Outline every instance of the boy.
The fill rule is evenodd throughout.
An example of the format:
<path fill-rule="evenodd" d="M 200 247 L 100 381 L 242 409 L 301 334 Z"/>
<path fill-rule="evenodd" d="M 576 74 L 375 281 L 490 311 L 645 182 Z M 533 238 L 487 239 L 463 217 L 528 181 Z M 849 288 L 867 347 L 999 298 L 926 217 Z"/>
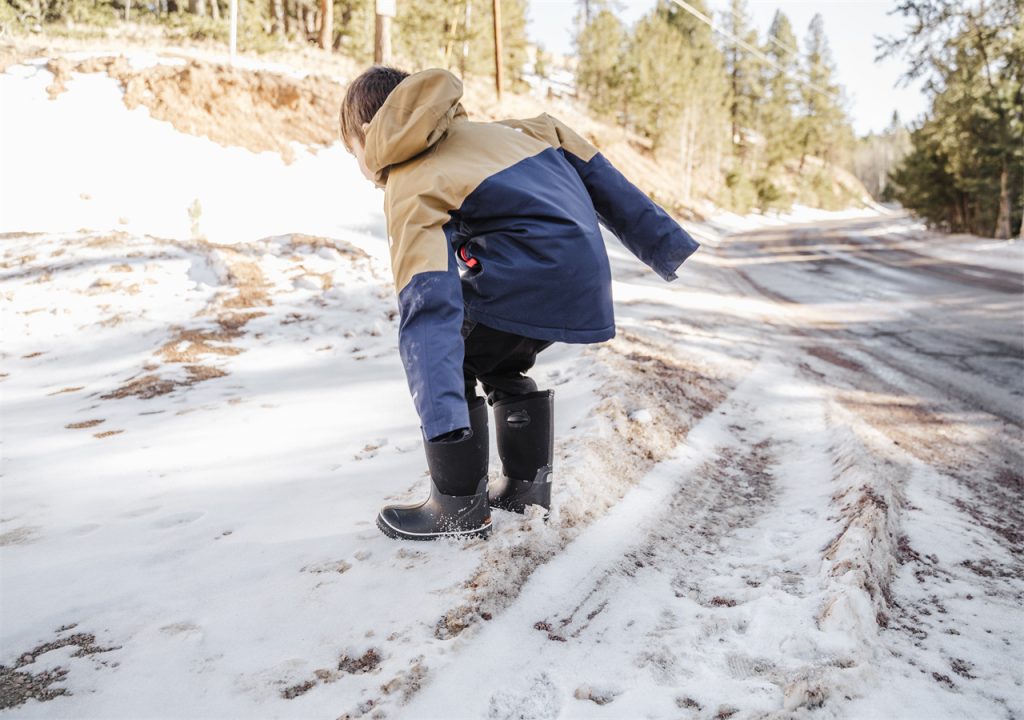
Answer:
<path fill-rule="evenodd" d="M 373 66 L 352 82 L 343 101 L 340 118 L 342 140 L 366 177 L 384 190 L 389 247 L 400 311 L 399 349 L 414 403 L 420 417 L 431 483 L 429 498 L 415 505 L 384 506 L 376 518 L 379 529 L 392 538 L 426 540 L 444 536 L 489 536 L 492 506 L 522 513 L 529 504 L 550 508 L 553 443 L 553 391 L 541 391 L 524 373 L 533 366 L 537 354 L 554 342 L 597 343 L 614 337 L 610 266 L 597 222 L 604 224 L 638 257 L 667 281 L 698 245 L 675 221 L 627 180 L 592 145 L 547 113 L 531 119 L 484 123 L 470 122 L 461 104 L 462 83 L 446 70 L 430 69 L 410 75 L 392 68 Z M 479 380 L 493 409 L 503 476 L 488 488 L 487 409 L 475 390 Z"/>

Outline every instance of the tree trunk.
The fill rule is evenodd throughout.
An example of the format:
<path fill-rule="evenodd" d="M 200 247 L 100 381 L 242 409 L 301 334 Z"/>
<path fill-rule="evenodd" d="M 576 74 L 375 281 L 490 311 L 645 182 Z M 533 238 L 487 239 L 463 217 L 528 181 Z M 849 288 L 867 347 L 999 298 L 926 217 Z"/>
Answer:
<path fill-rule="evenodd" d="M 994 235 L 996 239 L 1009 239 L 1011 235 L 1010 224 L 1010 201 L 1009 178 L 1009 166 L 1004 156 L 1000 176 L 1000 193 L 999 206 Z"/>
<path fill-rule="evenodd" d="M 285 34 L 286 30 L 285 11 L 283 0 L 270 0 L 270 14 L 272 21 L 271 33 L 281 37 Z"/>
<path fill-rule="evenodd" d="M 685 202 L 690 202 L 692 197 L 693 179 L 693 164 L 694 150 L 693 143 L 694 127 L 692 106 L 688 105 L 684 113 L 684 120 L 681 133 L 682 151 L 682 168 L 683 172 L 682 185 L 682 194 Z"/>
<path fill-rule="evenodd" d="M 464 12 L 463 33 L 463 41 L 462 54 L 460 60 L 460 76 L 465 80 L 466 68 L 468 63 L 470 43 L 469 45 L 471 14 L 471 0 L 466 0 Z"/>
<path fill-rule="evenodd" d="M 458 15 L 455 15 L 450 25 L 450 32 L 446 33 L 447 36 L 445 44 L 444 54 L 445 68 L 450 70 L 451 67 L 455 44 L 457 39 L 459 20 Z"/>
<path fill-rule="evenodd" d="M 501 16 L 500 0 L 492 0 L 494 40 L 495 72 L 495 79 L 496 95 L 499 102 L 501 102 L 503 86 L 503 62 Z"/>
<path fill-rule="evenodd" d="M 302 12 L 303 24 L 307 40 L 315 34 L 316 24 L 315 12 L 310 8 L 304 5 L 302 5 Z"/>
<path fill-rule="evenodd" d="M 320 47 L 327 50 L 331 50 L 333 46 L 333 0 L 321 0 Z"/>
<path fill-rule="evenodd" d="M 214 20 L 218 21 L 221 19 L 221 15 L 219 5 L 219 0 L 210 0 L 210 4 L 211 16 Z"/>
<path fill-rule="evenodd" d="M 188 7 L 189 5 L 189 12 L 201 16 L 206 16 L 205 0 L 189 0 Z"/>

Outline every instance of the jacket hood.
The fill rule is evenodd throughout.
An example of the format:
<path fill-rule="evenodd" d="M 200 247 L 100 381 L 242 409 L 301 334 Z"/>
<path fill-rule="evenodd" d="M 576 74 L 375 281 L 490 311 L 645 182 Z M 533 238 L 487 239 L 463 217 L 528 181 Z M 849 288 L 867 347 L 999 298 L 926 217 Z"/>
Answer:
<path fill-rule="evenodd" d="M 439 141 L 456 117 L 465 117 L 466 113 L 460 102 L 463 92 L 462 83 L 454 74 L 442 69 L 428 69 L 408 76 L 390 93 L 384 103 L 374 116 L 367 129 L 364 158 L 367 168 L 373 173 L 378 184 L 383 185 L 385 172 L 390 166 L 407 161 L 425 151 Z"/>

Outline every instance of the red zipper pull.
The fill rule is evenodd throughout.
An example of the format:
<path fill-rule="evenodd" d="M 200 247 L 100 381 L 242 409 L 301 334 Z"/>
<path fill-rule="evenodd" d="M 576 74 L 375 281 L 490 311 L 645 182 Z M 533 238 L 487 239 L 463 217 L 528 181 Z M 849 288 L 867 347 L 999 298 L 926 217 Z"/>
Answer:
<path fill-rule="evenodd" d="M 468 268 L 472 269 L 478 266 L 478 260 L 469 256 L 467 248 L 464 244 L 458 251 L 460 258 L 464 261 Z"/>

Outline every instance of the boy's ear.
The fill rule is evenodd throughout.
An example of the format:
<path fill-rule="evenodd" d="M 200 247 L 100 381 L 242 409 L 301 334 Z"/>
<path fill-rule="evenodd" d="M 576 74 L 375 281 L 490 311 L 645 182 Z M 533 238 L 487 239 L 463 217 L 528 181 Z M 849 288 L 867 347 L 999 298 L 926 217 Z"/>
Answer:
<path fill-rule="evenodd" d="M 364 138 L 366 134 L 370 124 L 369 122 L 365 122 L 361 124 L 361 129 L 363 133 Z"/>

